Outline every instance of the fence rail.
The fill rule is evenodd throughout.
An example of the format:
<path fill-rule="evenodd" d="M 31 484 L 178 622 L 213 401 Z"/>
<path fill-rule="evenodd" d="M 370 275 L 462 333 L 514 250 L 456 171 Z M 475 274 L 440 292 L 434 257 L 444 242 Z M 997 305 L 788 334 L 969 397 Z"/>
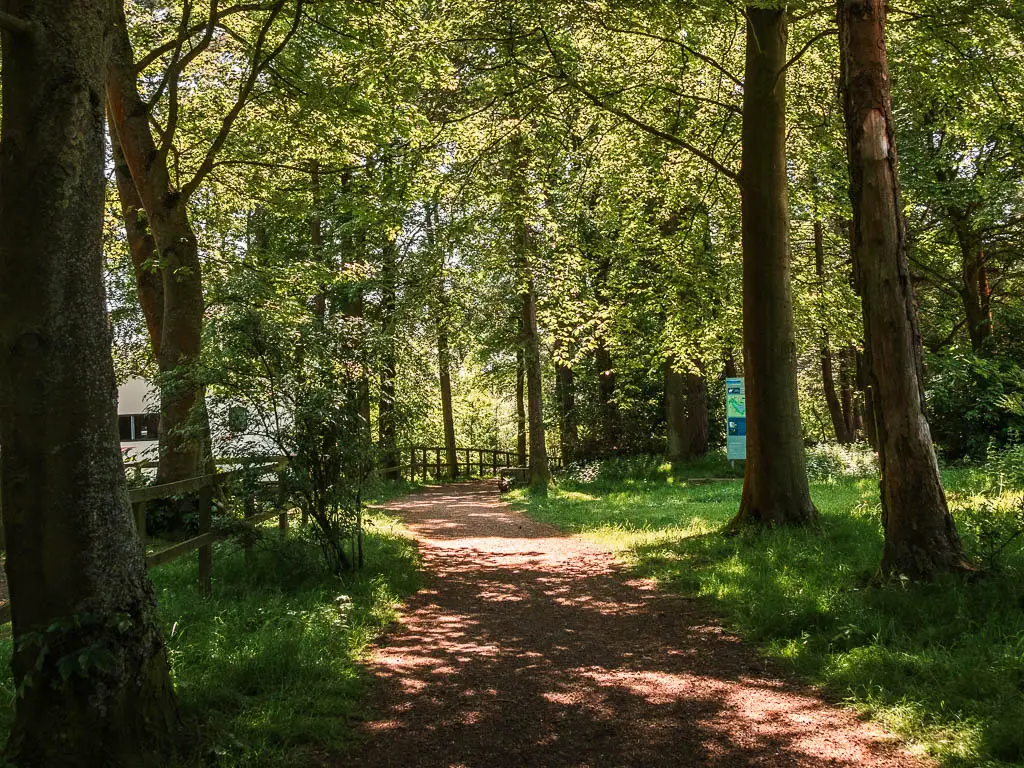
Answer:
<path fill-rule="evenodd" d="M 400 450 L 401 458 L 396 466 L 380 468 L 379 473 L 385 476 L 394 475 L 414 481 L 420 479 L 427 481 L 432 477 L 439 480 L 448 477 L 447 449 L 443 447 L 416 445 Z M 456 477 L 467 477 L 473 475 L 475 470 L 476 476 L 498 475 L 501 469 L 523 467 L 519 460 L 518 452 L 498 449 L 460 447 L 456 449 Z M 554 472 L 564 469 L 561 456 L 549 456 L 549 466 Z"/>

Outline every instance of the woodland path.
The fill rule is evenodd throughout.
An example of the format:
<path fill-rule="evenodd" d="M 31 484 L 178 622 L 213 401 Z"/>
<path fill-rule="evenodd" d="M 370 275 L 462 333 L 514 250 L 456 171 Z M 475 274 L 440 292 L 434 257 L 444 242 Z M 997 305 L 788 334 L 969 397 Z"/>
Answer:
<path fill-rule="evenodd" d="M 697 601 L 657 591 L 653 583 L 629 578 L 606 551 L 530 519 L 501 502 L 495 483 L 473 483 L 428 489 L 386 505 L 404 518 L 417 539 L 429 574 L 427 586 L 410 599 L 402 620 L 383 641 L 370 664 L 375 683 L 370 705 L 375 719 L 362 724 L 363 737 L 336 765 L 483 768 L 563 766 L 867 766 L 904 767 L 928 765 L 907 755 L 880 730 L 827 703 L 806 688 L 773 675 L 756 653 L 720 628 Z"/>

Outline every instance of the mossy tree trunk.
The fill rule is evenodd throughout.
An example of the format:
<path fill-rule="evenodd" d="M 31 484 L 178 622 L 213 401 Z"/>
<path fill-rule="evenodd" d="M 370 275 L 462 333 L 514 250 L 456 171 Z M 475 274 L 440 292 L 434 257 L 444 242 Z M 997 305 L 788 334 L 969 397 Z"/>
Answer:
<path fill-rule="evenodd" d="M 765 525 L 804 524 L 818 517 L 809 493 L 797 391 L 796 353 L 791 288 L 786 153 L 786 79 L 784 69 L 787 58 L 788 23 L 786 10 L 748 6 L 742 140 L 741 203 L 742 213 L 744 366 L 746 379 L 747 460 L 741 507 L 730 528 L 752 524 Z"/>
<path fill-rule="evenodd" d="M 29 767 L 166 765 L 175 740 L 178 718 L 165 652 L 155 616 L 155 603 L 128 501 L 116 426 L 116 393 L 103 278 L 102 228 L 104 199 L 104 83 L 111 9 L 107 0 L 5 0 L 0 9 L 28 23 L 25 31 L 4 33 L 2 70 L 3 120 L 0 157 L 0 353 L 0 494 L 9 541 L 6 564 L 12 605 L 14 683 L 20 690 L 7 752 L 16 765 Z"/>
<path fill-rule="evenodd" d="M 908 261 L 906 232 L 901 203 L 885 41 L 886 8 L 883 0 L 839 0 L 841 64 L 854 222 L 854 257 L 864 316 L 866 375 L 870 383 L 871 407 L 867 417 L 874 419 L 881 469 L 880 485 L 885 536 L 882 571 L 919 579 L 928 578 L 939 572 L 967 568 L 953 518 L 949 512 L 926 416 L 922 376 L 921 346 Z"/>

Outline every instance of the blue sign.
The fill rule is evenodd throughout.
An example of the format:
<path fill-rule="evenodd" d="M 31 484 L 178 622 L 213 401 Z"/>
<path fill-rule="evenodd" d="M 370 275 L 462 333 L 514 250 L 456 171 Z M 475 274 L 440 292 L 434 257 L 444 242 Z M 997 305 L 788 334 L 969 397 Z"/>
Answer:
<path fill-rule="evenodd" d="M 745 382 L 743 378 L 727 378 L 726 383 L 727 448 L 727 456 L 729 460 L 746 460 L 746 421 Z"/>

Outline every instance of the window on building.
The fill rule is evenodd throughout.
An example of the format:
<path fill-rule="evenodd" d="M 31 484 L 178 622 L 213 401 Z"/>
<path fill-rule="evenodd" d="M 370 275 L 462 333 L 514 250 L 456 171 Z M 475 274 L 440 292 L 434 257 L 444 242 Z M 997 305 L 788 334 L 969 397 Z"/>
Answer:
<path fill-rule="evenodd" d="M 119 415 L 118 420 L 119 437 L 122 442 L 131 442 L 154 441 L 158 439 L 159 414 L 133 414 L 131 415 Z"/>

